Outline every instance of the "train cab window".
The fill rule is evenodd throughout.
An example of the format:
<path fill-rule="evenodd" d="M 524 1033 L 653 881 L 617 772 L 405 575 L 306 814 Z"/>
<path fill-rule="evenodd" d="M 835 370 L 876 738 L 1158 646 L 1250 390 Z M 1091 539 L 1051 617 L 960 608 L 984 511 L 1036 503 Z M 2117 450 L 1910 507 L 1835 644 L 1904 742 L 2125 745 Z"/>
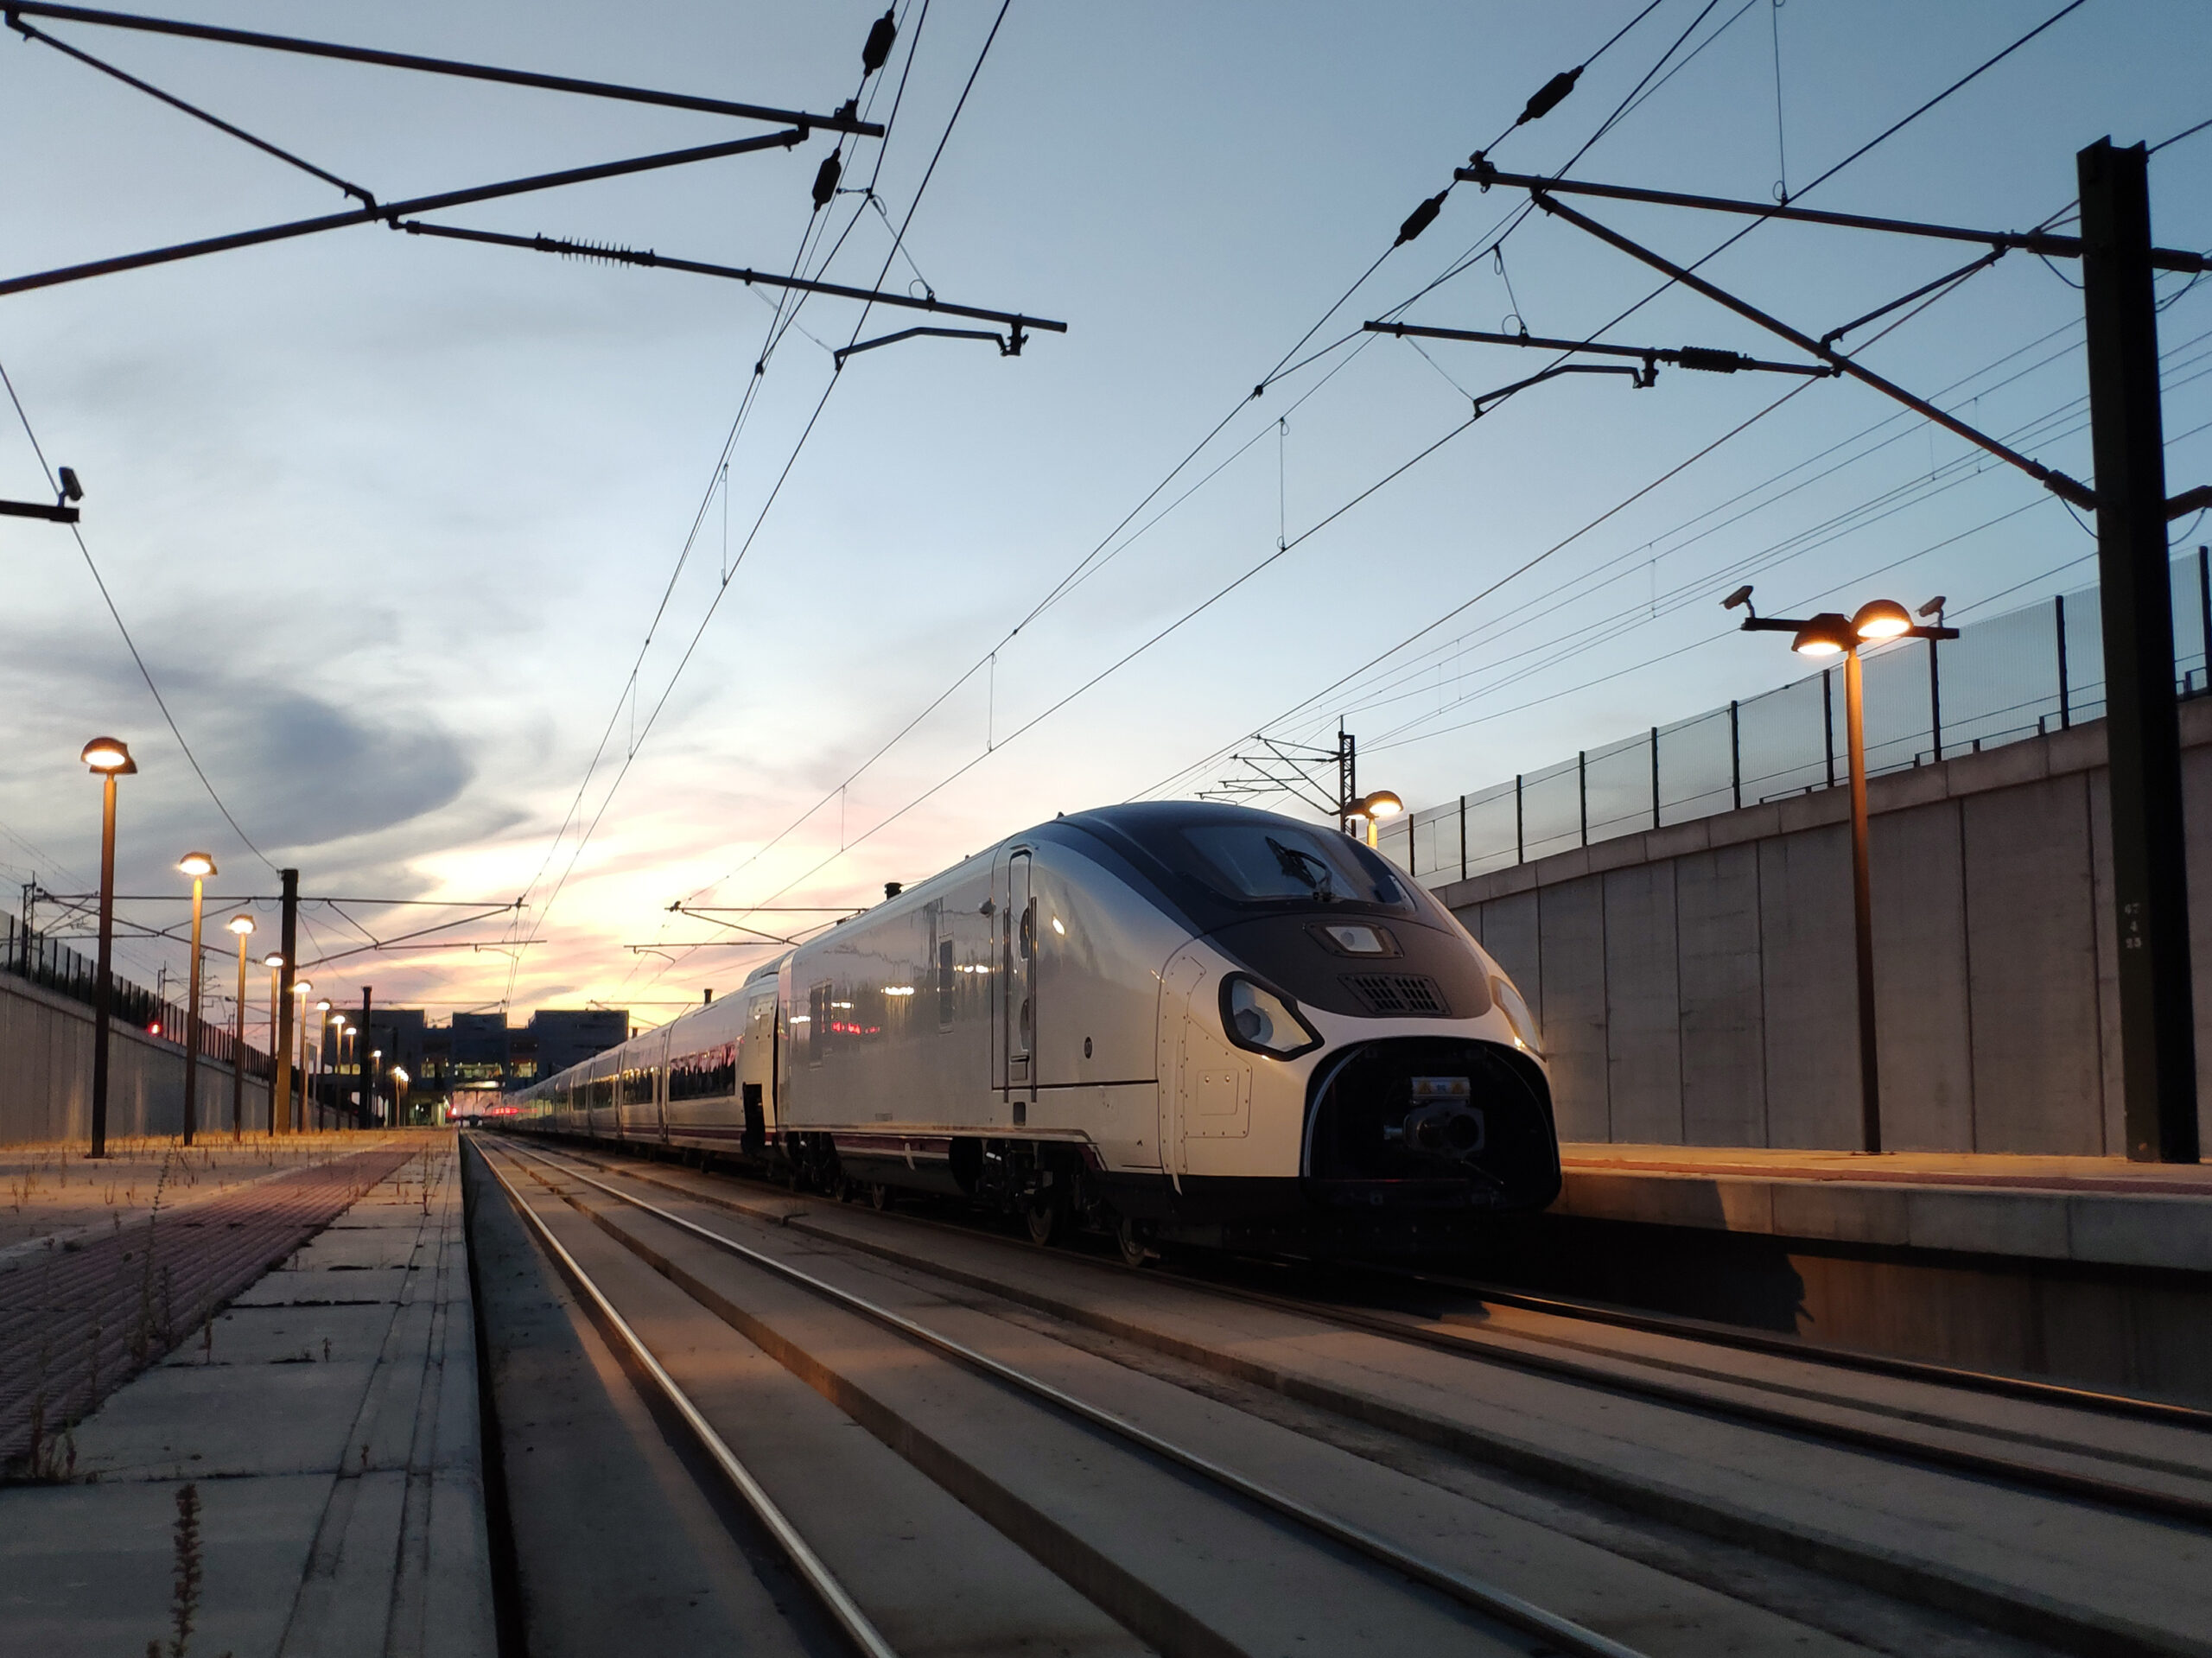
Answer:
<path fill-rule="evenodd" d="M 938 1008 L 938 1025 L 941 1031 L 950 1031 L 956 1021 L 957 1007 L 955 943 L 950 936 L 938 938 L 936 949 Z"/>
<path fill-rule="evenodd" d="M 1197 857 L 1188 870 L 1226 898 L 1246 902 L 1351 902 L 1409 912 L 1415 908 L 1402 883 L 1381 858 L 1347 836 L 1285 823 L 1197 825 L 1181 830 L 1180 838 Z"/>

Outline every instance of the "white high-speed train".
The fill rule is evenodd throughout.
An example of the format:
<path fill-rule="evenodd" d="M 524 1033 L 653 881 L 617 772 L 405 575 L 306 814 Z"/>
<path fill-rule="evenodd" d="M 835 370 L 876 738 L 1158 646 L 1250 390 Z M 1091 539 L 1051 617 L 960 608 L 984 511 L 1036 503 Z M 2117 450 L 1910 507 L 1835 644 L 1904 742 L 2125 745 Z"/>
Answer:
<path fill-rule="evenodd" d="M 1067 815 L 1016 835 L 840 924 L 751 974 L 741 990 L 511 1096 L 520 1127 L 744 1159 L 823 1191 L 865 1190 L 880 1204 L 900 1189 L 949 1194 L 1025 1215 L 1039 1242 L 1077 1222 L 1110 1230 L 1133 1261 L 1158 1240 L 1315 1252 L 1436 1246 L 1465 1240 L 1484 1214 L 1548 1204 L 1560 1178 L 1548 1078 L 1535 1020 L 1507 976 L 1444 907 L 1378 854 L 1345 835 L 1269 813 L 1206 803 L 1148 803 Z"/>

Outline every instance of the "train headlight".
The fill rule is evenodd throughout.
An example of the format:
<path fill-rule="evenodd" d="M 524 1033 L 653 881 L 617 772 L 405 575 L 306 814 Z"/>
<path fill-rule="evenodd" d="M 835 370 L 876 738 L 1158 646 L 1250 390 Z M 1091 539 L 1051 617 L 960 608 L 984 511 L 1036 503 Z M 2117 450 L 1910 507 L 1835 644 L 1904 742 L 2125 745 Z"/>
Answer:
<path fill-rule="evenodd" d="M 1541 1056 L 1541 1039 L 1537 1023 L 1525 1000 L 1508 978 L 1494 975 L 1491 982 L 1496 1005 L 1503 1012 L 1515 1032 L 1516 1046 Z"/>
<path fill-rule="evenodd" d="M 1278 1058 L 1293 1058 L 1320 1045 L 1322 1039 L 1287 1001 L 1243 975 L 1232 974 L 1224 982 L 1221 996 L 1223 1022 L 1229 1039 L 1238 1046 Z"/>

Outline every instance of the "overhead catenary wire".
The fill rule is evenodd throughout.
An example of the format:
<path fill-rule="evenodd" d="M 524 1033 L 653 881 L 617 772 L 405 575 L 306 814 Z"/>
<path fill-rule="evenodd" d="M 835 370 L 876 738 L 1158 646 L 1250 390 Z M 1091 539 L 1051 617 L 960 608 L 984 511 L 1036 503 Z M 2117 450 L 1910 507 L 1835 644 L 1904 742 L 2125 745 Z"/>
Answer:
<path fill-rule="evenodd" d="M 276 867 L 245 832 L 210 779 L 177 722 L 127 626 L 79 524 L 72 524 L 67 526 L 105 605 L 162 718 L 208 797 L 244 847 L 273 872 Z M 22 403 L 3 365 L 0 363 L 0 386 L 3 384 L 48 484 L 59 495 L 60 486 Z"/>
<path fill-rule="evenodd" d="M 891 252 L 887 253 L 875 284 L 880 287 L 919 206 L 1010 9 L 1011 0 L 1003 0 L 908 206 Z M 834 365 L 829 381 L 778 475 L 731 565 L 732 575 L 746 557 L 805 448 L 841 378 L 842 365 Z M 635 747 L 626 757 L 577 845 L 563 875 L 534 918 L 533 938 L 542 926 L 636 758 Z M 714 594 L 639 736 L 640 743 L 649 735 L 730 588 L 726 578 Z M 864 302 L 849 344 L 858 340 L 870 308 Z"/>
<path fill-rule="evenodd" d="M 1469 609 L 1497 589 L 1499 583 L 1490 583 L 1472 598 L 1452 608 L 1404 638 L 1396 645 L 1377 654 L 1354 670 L 1258 727 L 1260 732 L 1280 728 L 1308 710 L 1318 712 L 1323 701 L 1371 671 L 1379 664 L 1400 655 L 1415 641 L 1433 632 L 1439 627 Z M 1173 787 L 1179 780 L 1204 771 L 1219 763 L 1225 749 L 1216 749 L 1205 758 L 1139 791 L 1141 795 L 1156 794 Z M 2030 342 L 1998 359 L 1999 364 L 2080 327 L 2078 321 L 2073 321 L 2052 330 L 2037 340 Z M 1918 308 L 1894 321 L 1876 336 L 1877 340 L 1908 322 L 1921 311 L 1957 290 L 1954 288 L 1948 288 L 1923 302 Z M 1751 420 L 1725 436 L 1723 441 L 1735 435 L 1751 423 L 1764 418 L 1791 397 L 1808 388 L 1810 382 L 1794 389 L 1754 416 Z M 1891 425 L 1901 425 L 1909 418 L 1904 412 L 1885 416 L 1864 429 L 1859 435 L 1863 436 Z M 1969 383 L 1978 376 L 1970 374 L 1936 395 L 1945 395 Z M 1541 562 L 1560 549 L 1556 546 L 1538 556 L 1535 562 Z M 1591 525 L 1586 525 L 1576 533 L 1576 538 L 1587 531 Z M 2062 352 L 2043 359 L 2044 364 L 2054 360 Z M 1531 599 L 1522 607 L 1541 602 L 1541 599 Z M 1522 572 L 1515 571 L 1505 579 L 1510 580 Z M 1735 499 L 1740 499 L 1751 492 L 1745 492 Z M 1846 443 L 1855 441 L 1855 438 L 1842 440 Z M 1246 740 L 1240 736 L 1235 742 Z M 1831 446 L 1831 451 L 1841 445 Z M 1646 491 L 1656 486 L 1645 486 Z"/>
<path fill-rule="evenodd" d="M 1894 122 L 1882 131 L 1852 152 L 1841 161 L 1830 168 L 1805 187 L 1805 190 L 1809 190 L 1826 181 L 1885 141 L 1906 127 L 1967 85 L 1970 83 L 1995 65 L 2002 61 L 2010 55 L 2082 3 L 2084 0 L 2073 0 L 2073 3 L 2068 5 L 2037 26 L 2023 35 L 1972 70 L 1952 83 L 1942 92 L 1924 102 L 1912 111 Z M 986 754 L 977 755 L 955 769 L 950 774 L 883 819 L 879 820 L 876 825 L 863 833 L 860 839 L 865 840 L 888 825 L 929 798 L 978 764 L 988 756 L 988 750 Z M 1728 441 L 1741 432 L 1764 417 L 1777 408 L 1806 389 L 1813 382 L 1808 381 L 1776 400 L 1765 409 L 1762 410 L 1721 437 L 1681 465 L 1686 466 L 1693 464 L 1722 443 Z M 841 848 L 840 851 L 825 859 L 793 881 L 779 889 L 779 893 L 788 891 L 800 881 L 810 879 L 837 857 L 850 848 Z M 1048 717 L 1076 696 L 1079 696 L 1091 685 L 1098 682 L 1095 677 L 1078 688 L 1076 692 L 1049 707 L 1039 718 Z M 1656 289 L 1636 305 L 1630 308 L 1629 311 L 1623 313 L 1621 317 L 1614 319 L 1614 322 L 1606 324 L 1607 328 L 1614 325 L 1640 308 L 1664 289 L 1664 284 L 1661 289 Z M 1651 488 L 1655 488 L 1666 480 L 1666 477 L 1671 477 L 1675 473 L 1671 471 L 1666 476 L 1656 480 L 1643 490 L 1637 492 L 1637 495 L 1629 498 L 1631 501 Z M 1211 442 L 1213 437 L 1229 423 L 1229 417 L 1226 417 L 1204 441 Z M 1749 230 L 1756 228 L 1758 224 L 1765 221 L 1753 221 L 1752 225 L 1745 227 L 1745 231 L 1734 237 L 1730 238 L 1730 243 L 1738 239 L 1742 234 L 1748 233 Z M 1605 518 L 1611 516 L 1610 511 L 1599 519 L 1585 527 L 1584 530 L 1577 532 L 1577 538 L 1580 533 L 1586 533 L 1588 530 L 1596 527 L 1596 523 L 1602 522 Z M 1159 638 L 1166 636 L 1164 632 L 1138 647 L 1140 651 L 1149 647 Z M 1724 243 L 1721 248 L 1715 249 L 1713 253 L 1705 257 L 1708 259 L 1725 249 L 1729 243 Z M 1105 671 L 1110 672 L 1122 664 L 1128 658 L 1123 658 L 1122 662 L 1118 662 Z M 1618 511 L 1628 505 L 1629 501 L 1624 501 L 1613 510 Z M 1947 288 L 1942 291 L 1946 293 L 1956 291 L 1955 288 Z M 1310 330 L 1305 338 L 1310 340 L 1312 334 L 1318 330 Z M 1171 626 L 1170 631 L 1182 624 L 1179 622 Z M 1593 337 L 1605 330 L 1593 331 Z M 1802 191 L 1798 193 L 1801 196 L 1805 192 Z M 1260 389 L 1264 390 L 1264 382 Z M 1287 353 L 1286 359 L 1291 354 Z M 1188 465 L 1187 460 L 1182 465 Z M 1019 730 L 1014 735 L 1020 734 Z M 1679 467 L 1673 471 L 1680 471 Z M 1708 5 L 1707 11 L 1712 9 Z M 1004 746 L 1002 742 L 999 746 Z M 1700 264 L 1705 263 L 1700 259 Z M 1693 270 L 1697 267 L 1692 266 Z M 1026 730 L 1027 727 L 1020 728 Z M 1179 465 L 1178 471 L 1181 470 Z"/>
<path fill-rule="evenodd" d="M 1906 128 L 2014 54 L 2085 3 L 2087 0 L 2069 0 L 2069 3 L 1950 83 L 1941 91 L 1896 120 L 1823 171 L 1796 194 L 1799 198 L 1832 179 L 1886 141 Z M 1586 337 L 1593 340 L 1601 338 L 1611 329 L 1636 314 L 1674 285 L 1674 279 L 1670 279 L 1653 288 L 1635 302 L 1614 316 L 1599 328 L 1586 331 Z M 1686 269 L 1693 273 L 1768 221 L 1763 219 L 1755 219 Z M 1809 381 L 1783 396 L 1751 418 L 1750 422 L 1726 435 L 1731 437 L 1766 416 L 1813 384 Z M 1415 638 L 1421 637 L 1454 615 L 1462 613 L 1468 606 L 1464 605 L 1455 608 L 1410 637 Z M 1339 688 L 1344 681 L 1340 680 L 1316 695 L 1323 697 Z M 1494 587 L 1488 588 L 1474 600 L 1468 601 L 1470 605 L 1495 590 Z M 1395 315 L 1404 308 L 1401 307 L 1385 314 L 1386 317 Z M 1164 785 L 1156 785 L 1142 792 L 1149 794 Z M 1437 284 L 1433 283 L 1421 293 L 1431 292 Z M 1374 664 L 1370 663 L 1355 672 L 1363 671 Z M 1464 262 L 1446 276 L 1465 266 Z M 1956 289 L 1946 289 L 1944 292 L 1955 292 Z M 1538 558 L 1548 557 L 1551 555 L 1548 552 Z M 1270 721 L 1269 727 L 1278 722 Z M 1216 751 L 1217 759 L 1221 751 Z M 1571 159 L 1567 166 L 1573 165 Z M 1201 764 L 1214 763 L 1211 760 Z"/>
<path fill-rule="evenodd" d="M 843 781 L 750 854 L 741 864 L 693 892 L 692 897 L 728 880 L 798 830 L 804 823 L 908 735 L 988 665 L 995 664 L 996 655 L 1017 635 L 1089 575 L 1096 565 L 1113 556 L 1109 550 L 1123 533 L 1221 435 L 1254 400 L 1263 395 L 1269 386 L 1350 340 L 1359 341 L 1356 352 L 1364 350 L 1370 339 L 1357 330 L 1311 357 L 1294 362 L 1300 351 L 1356 293 L 1396 248 L 1418 236 L 1435 217 L 1434 210 L 1452 187 L 1449 186 L 1404 223 L 1397 238 L 1293 344 L 1255 387 L 1249 397 L 1240 399 L 1147 490 L 1109 531 L 1095 544 L 994 645 L 856 767 Z M 1661 0 L 1651 0 L 1583 61 L 1582 69 L 1592 65 L 1656 9 Z M 1515 126 L 1548 112 L 1564 95 L 1564 91 L 1536 107 L 1541 95 L 1541 88 Z M 1224 468 L 1218 465 L 1197 486 L 1200 486 Z M 1230 459 L 1248 450 L 1253 440 L 1248 440 Z M 1195 492 L 1195 487 L 1177 499 L 1176 505 Z M 1576 153 L 1578 157 L 1590 148 L 1587 142 Z M 1671 56 L 1679 41 L 1665 55 Z M 1566 77 L 1571 87 L 1573 77 Z"/>

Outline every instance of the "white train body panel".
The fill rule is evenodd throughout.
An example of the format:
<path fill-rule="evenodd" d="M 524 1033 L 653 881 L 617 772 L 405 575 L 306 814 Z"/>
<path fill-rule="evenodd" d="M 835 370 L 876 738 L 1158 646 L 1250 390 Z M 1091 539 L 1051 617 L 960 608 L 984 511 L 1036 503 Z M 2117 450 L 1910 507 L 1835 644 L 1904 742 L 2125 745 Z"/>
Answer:
<path fill-rule="evenodd" d="M 1084 1213 L 1135 1217 L 1164 1232 L 1221 1239 L 1396 1233 L 1432 1237 L 1455 1218 L 1547 1204 L 1558 1190 L 1556 1145 L 1536 1032 L 1510 982 L 1446 911 L 1376 854 L 1326 830 L 1236 807 L 1157 804 L 1077 814 L 1015 836 L 803 944 L 728 996 L 526 1092 L 536 1121 L 567 1132 L 753 1154 L 821 1183 L 851 1180 L 953 1192 L 1012 1206 L 1071 1200 Z"/>

